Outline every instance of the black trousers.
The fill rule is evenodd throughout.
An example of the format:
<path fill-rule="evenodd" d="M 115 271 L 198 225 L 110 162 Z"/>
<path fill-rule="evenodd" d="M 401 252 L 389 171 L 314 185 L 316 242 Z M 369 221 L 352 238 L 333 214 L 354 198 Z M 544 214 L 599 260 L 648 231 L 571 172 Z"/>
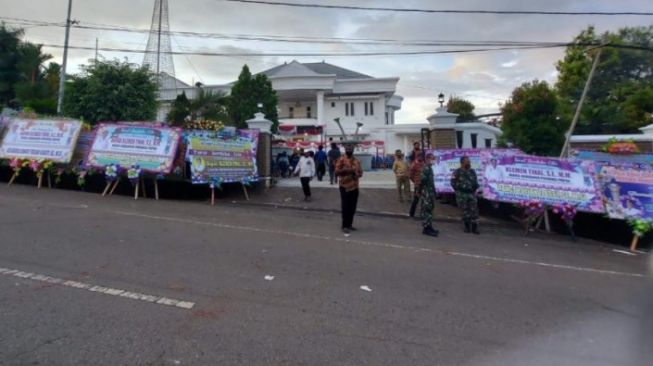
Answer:
<path fill-rule="evenodd" d="M 353 220 L 356 210 L 359 192 L 359 190 L 357 189 L 348 192 L 342 187 L 340 187 L 341 204 L 342 204 L 341 210 L 342 212 L 342 228 L 350 228 L 353 224 Z"/>
<path fill-rule="evenodd" d="M 416 211 L 417 205 L 420 199 L 420 197 L 416 195 L 414 195 L 411 204 L 409 213 L 410 217 L 414 217 Z"/>
<path fill-rule="evenodd" d="M 318 181 L 322 181 L 323 178 L 326 172 L 326 164 L 324 163 L 318 163 L 317 166 L 316 173 Z"/>
<path fill-rule="evenodd" d="M 309 183 L 311 179 L 310 177 L 301 177 L 300 179 L 302 187 L 305 197 L 310 197 L 311 195 L 310 187 Z"/>

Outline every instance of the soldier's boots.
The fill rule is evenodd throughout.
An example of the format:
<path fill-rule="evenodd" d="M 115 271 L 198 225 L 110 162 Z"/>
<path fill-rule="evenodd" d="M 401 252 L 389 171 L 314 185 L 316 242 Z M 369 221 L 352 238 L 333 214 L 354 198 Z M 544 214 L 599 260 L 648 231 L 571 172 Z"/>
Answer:
<path fill-rule="evenodd" d="M 465 233 L 469 233 L 471 229 L 471 225 L 470 221 L 466 220 L 464 222 L 464 231 Z"/>
<path fill-rule="evenodd" d="M 474 234 L 479 235 L 480 233 L 480 231 L 478 229 L 478 224 L 475 222 L 474 221 L 471 225 L 471 232 Z"/>
<path fill-rule="evenodd" d="M 427 226 L 429 227 L 424 227 L 423 232 L 424 235 L 433 236 L 433 237 L 437 237 L 439 233 L 439 231 L 435 229 L 431 226 Z"/>

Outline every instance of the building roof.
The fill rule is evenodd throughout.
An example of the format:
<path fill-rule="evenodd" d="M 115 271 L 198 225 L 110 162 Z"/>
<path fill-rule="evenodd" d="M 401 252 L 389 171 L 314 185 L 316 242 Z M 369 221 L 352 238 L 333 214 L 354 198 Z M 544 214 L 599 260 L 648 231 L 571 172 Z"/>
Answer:
<path fill-rule="evenodd" d="M 584 142 L 590 143 L 593 142 L 607 142 L 611 139 L 625 140 L 640 141 L 653 141 L 653 136 L 646 134 L 614 134 L 610 135 L 572 135 L 570 141 L 579 143 Z"/>
<path fill-rule="evenodd" d="M 294 76 L 304 76 L 327 75 L 335 75 L 337 79 L 371 79 L 374 77 L 357 72 L 324 62 L 312 63 L 301 63 L 295 60 L 290 63 L 286 63 L 261 72 L 262 73 L 269 77 Z"/>
<path fill-rule="evenodd" d="M 178 89 L 182 88 L 189 87 L 189 85 L 178 79 L 164 72 L 160 72 L 161 85 L 161 89 Z"/>

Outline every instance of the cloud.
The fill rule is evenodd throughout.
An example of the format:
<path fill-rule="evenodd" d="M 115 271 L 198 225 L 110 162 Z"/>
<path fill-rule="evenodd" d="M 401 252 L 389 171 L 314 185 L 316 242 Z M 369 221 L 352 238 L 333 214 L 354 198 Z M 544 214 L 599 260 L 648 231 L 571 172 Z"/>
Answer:
<path fill-rule="evenodd" d="M 650 17 L 528 16 L 394 13 L 281 7 L 235 3 L 212 0 L 169 1 L 171 30 L 231 34 L 326 37 L 376 38 L 402 40 L 477 41 L 568 41 L 592 23 L 601 32 L 627 26 L 650 25 Z M 506 99 L 515 87 L 526 81 L 537 79 L 554 82 L 556 77 L 555 63 L 563 56 L 564 49 L 553 49 L 493 51 L 480 53 L 369 57 L 224 57 L 174 56 L 177 77 L 187 82 L 202 80 L 205 84 L 222 83 L 234 80 L 246 62 L 255 73 L 295 58 L 302 62 L 325 61 L 377 77 L 399 76 L 398 93 L 405 97 L 403 107 L 396 117 L 399 122 L 422 122 L 435 108 L 436 95 L 440 92 L 469 99 L 477 106 L 477 113 L 497 110 L 499 102 Z M 375 46 L 346 44 L 323 44 L 277 43 L 175 36 L 172 42 L 173 49 L 248 53 L 271 52 L 344 52 L 418 50 L 426 47 Z M 154 0 L 113 0 L 109 1 L 73 1 L 73 17 L 84 24 L 106 24 L 149 29 Z M 424 8 L 523 10 L 542 10 L 544 5 L 513 0 L 498 0 L 492 1 L 470 0 L 463 3 L 437 4 L 429 0 L 408 0 L 399 3 L 376 0 L 359 0 L 355 4 Z M 18 3 L 12 0 L 0 0 L 3 16 L 49 21 L 64 22 L 66 14 L 65 1 L 22 0 Z M 144 49 L 148 34 L 75 29 L 71 30 L 71 44 L 93 47 L 97 36 L 101 47 Z M 650 0 L 597 1 L 575 0 L 551 0 L 546 3 L 546 10 L 650 11 Z M 48 44 L 63 44 L 64 29 L 55 27 L 35 27 L 26 29 L 26 39 Z M 69 70 L 74 73 L 94 55 L 93 51 L 71 50 Z M 132 62 L 141 63 L 143 54 L 100 52 L 106 58 L 127 58 Z M 47 48 L 57 62 L 61 60 L 61 49 Z M 456 46 L 429 47 L 433 50 L 448 50 L 461 48 Z M 348 0 L 335 0 L 329 3 L 350 4 Z"/>

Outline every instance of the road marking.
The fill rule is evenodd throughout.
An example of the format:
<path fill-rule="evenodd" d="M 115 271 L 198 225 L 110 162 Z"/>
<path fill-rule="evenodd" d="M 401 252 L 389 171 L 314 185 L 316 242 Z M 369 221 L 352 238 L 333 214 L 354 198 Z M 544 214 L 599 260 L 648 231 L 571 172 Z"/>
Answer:
<path fill-rule="evenodd" d="M 10 276 L 53 284 L 100 293 L 107 295 L 121 297 L 163 305 L 185 309 L 191 309 L 195 304 L 191 302 L 157 296 L 143 294 L 107 287 L 100 286 L 72 280 L 66 280 L 35 273 L 25 272 L 19 270 L 0 267 L 0 275 Z"/>
<path fill-rule="evenodd" d="M 144 218 L 172 222 L 216 227 L 225 229 L 240 230 L 260 233 L 282 235 L 344 243 L 404 250 L 424 252 L 454 256 L 490 261 L 517 264 L 529 265 L 559 269 L 608 275 L 644 278 L 645 274 L 607 270 L 588 267 L 575 266 L 551 263 L 482 255 L 437 249 L 406 246 L 398 244 L 347 239 L 340 237 L 333 237 L 287 231 L 267 229 L 237 225 L 226 224 L 217 222 L 211 222 L 145 214 L 123 211 L 108 211 L 108 212 L 119 215 Z"/>

